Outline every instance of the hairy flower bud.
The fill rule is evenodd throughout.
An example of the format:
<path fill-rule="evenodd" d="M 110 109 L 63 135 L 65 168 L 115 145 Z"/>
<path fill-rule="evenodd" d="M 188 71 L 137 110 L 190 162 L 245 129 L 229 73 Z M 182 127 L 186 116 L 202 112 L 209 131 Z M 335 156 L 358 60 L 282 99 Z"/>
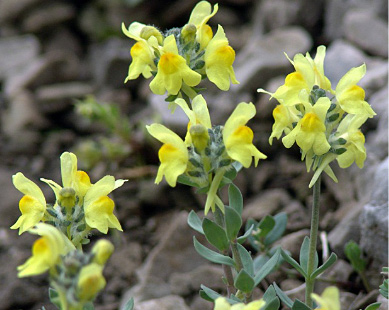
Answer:
<path fill-rule="evenodd" d="M 208 131 L 206 127 L 200 124 L 198 124 L 190 127 L 189 132 L 193 143 L 197 150 L 201 152 L 205 149 L 208 144 L 210 138 L 209 137 Z"/>
<path fill-rule="evenodd" d="M 114 250 L 114 248 L 113 244 L 109 241 L 105 239 L 100 239 L 94 246 L 92 250 L 93 255 L 94 253 L 93 262 L 98 264 L 100 265 L 104 265 L 108 259 L 109 259 L 112 254 Z"/>

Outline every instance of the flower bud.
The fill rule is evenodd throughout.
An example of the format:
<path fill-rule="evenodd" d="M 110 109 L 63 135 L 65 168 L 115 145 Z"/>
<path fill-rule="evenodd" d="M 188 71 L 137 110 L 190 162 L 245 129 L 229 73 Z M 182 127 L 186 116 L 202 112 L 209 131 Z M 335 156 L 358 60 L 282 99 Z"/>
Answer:
<path fill-rule="evenodd" d="M 186 43 L 194 40 L 195 38 L 197 29 L 195 25 L 193 24 L 187 24 L 182 28 L 181 32 L 181 36 L 184 42 Z"/>
<path fill-rule="evenodd" d="M 95 263 L 91 263 L 83 267 L 80 272 L 77 287 L 78 294 L 78 298 L 82 301 L 92 301 L 97 294 L 99 292 L 106 286 L 106 282 L 102 274 L 103 266 Z"/>
<path fill-rule="evenodd" d="M 157 40 L 160 45 L 162 45 L 163 41 L 163 36 L 160 31 L 156 28 L 152 26 L 144 26 L 141 31 L 140 33 L 140 37 L 146 40 L 147 40 L 152 36 L 154 36 Z"/>
<path fill-rule="evenodd" d="M 92 250 L 93 255 L 94 253 L 93 262 L 98 264 L 100 265 L 104 265 L 108 259 L 109 259 L 112 254 L 114 250 L 114 248 L 113 244 L 109 241 L 105 239 L 101 239 L 97 241 Z"/>
<path fill-rule="evenodd" d="M 66 208 L 67 209 L 72 208 L 75 206 L 76 200 L 76 193 L 74 189 L 72 188 L 68 188 L 64 187 L 66 188 L 62 188 L 59 193 L 58 202 L 59 205 Z"/>
<path fill-rule="evenodd" d="M 192 139 L 192 141 L 197 150 L 201 152 L 205 149 L 208 144 L 210 138 L 209 137 L 208 131 L 206 127 L 200 124 L 198 124 L 190 127 L 189 132 Z"/>

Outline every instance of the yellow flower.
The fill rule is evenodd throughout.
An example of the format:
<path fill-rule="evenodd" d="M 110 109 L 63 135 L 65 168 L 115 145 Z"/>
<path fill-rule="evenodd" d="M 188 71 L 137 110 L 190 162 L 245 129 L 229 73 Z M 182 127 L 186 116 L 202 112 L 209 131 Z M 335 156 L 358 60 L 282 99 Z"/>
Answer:
<path fill-rule="evenodd" d="M 255 166 L 257 166 L 259 159 L 264 159 L 268 157 L 263 154 L 252 144 L 253 138 L 253 132 L 249 127 L 245 126 L 248 121 L 255 116 L 256 111 L 255 106 L 251 103 L 240 102 L 226 122 L 223 131 L 223 139 L 228 156 L 242 164 L 246 169 L 250 166 L 252 161 L 252 157 L 254 157 Z"/>
<path fill-rule="evenodd" d="M 315 310 L 340 310 L 339 292 L 338 288 L 334 287 L 335 286 L 331 286 L 326 288 L 323 292 L 321 296 L 317 295 L 318 294 L 312 293 L 311 295 L 314 300 L 320 306 Z"/>
<path fill-rule="evenodd" d="M 84 198 L 84 206 L 85 218 L 87 225 L 98 230 L 103 233 L 107 233 L 109 228 L 115 228 L 122 231 L 121 225 L 116 217 L 113 213 L 114 207 L 114 202 L 107 195 L 124 183 L 124 180 L 115 180 L 113 176 L 106 176 L 91 186 Z"/>
<path fill-rule="evenodd" d="M 150 88 L 154 94 L 163 95 L 167 90 L 169 94 L 177 95 L 184 83 L 189 86 L 195 86 L 199 84 L 201 80 L 201 75 L 198 73 L 190 69 L 183 57 L 178 54 L 178 49 L 174 35 L 169 35 L 164 41 L 164 45 L 161 51 L 162 54 L 158 63 L 158 70 L 157 74 L 150 84 Z"/>
<path fill-rule="evenodd" d="M 32 256 L 22 265 L 18 266 L 19 274 L 18 272 L 18 277 L 23 277 L 41 274 L 45 272 L 56 265 L 61 255 L 65 255 L 70 251 L 75 249 L 69 240 L 55 227 L 44 223 L 38 223 L 35 228 L 30 229 L 28 232 L 42 236 L 34 242 L 32 249 Z"/>
<path fill-rule="evenodd" d="M 275 121 L 272 127 L 272 132 L 269 138 L 269 144 L 272 145 L 272 141 L 275 136 L 278 140 L 281 137 L 282 133 L 288 134 L 293 128 L 293 123 L 298 122 L 298 118 L 297 113 L 298 112 L 294 106 L 285 106 L 281 104 L 277 105 L 272 114 Z"/>
<path fill-rule="evenodd" d="M 246 305 L 242 303 L 238 303 L 231 306 L 225 298 L 221 297 L 220 297 L 215 300 L 215 305 L 214 310 L 258 310 L 262 308 L 266 303 L 266 302 L 261 299 L 262 300 L 259 300 L 253 301 Z"/>
<path fill-rule="evenodd" d="M 183 140 L 175 133 L 164 126 L 160 124 L 153 124 L 146 127 L 149 133 L 155 138 L 162 142 L 163 144 L 158 153 L 161 164 L 159 168 L 155 182 L 157 184 L 159 184 L 165 175 L 166 180 L 170 186 L 175 187 L 178 176 L 184 173 L 187 167 L 188 161 L 188 153 L 187 148 Z"/>
<path fill-rule="evenodd" d="M 128 75 L 125 80 L 125 84 L 129 80 L 137 79 L 141 73 L 146 79 L 152 77 L 152 71 L 157 69 L 154 63 L 154 57 L 153 52 L 149 45 L 143 40 L 138 42 L 133 45 L 130 52 L 132 58 L 132 62 L 129 68 Z"/>
<path fill-rule="evenodd" d="M 196 39 L 200 44 L 200 50 L 206 48 L 209 42 L 213 38 L 213 33 L 211 27 L 207 23 L 211 17 L 212 17 L 217 13 L 218 9 L 218 4 L 215 5 L 213 11 L 211 4 L 207 1 L 200 1 L 193 9 L 189 20 L 188 25 L 192 24 L 195 25 L 197 30 L 196 35 Z"/>
<path fill-rule="evenodd" d="M 33 182 L 27 178 L 20 172 L 16 173 L 12 179 L 15 187 L 25 195 L 22 198 L 19 203 L 19 208 L 22 214 L 14 225 L 9 228 L 14 229 L 19 229 L 19 235 L 35 225 L 36 224 L 43 219 L 46 208 L 46 201 L 44 196 L 42 192 L 38 186 Z"/>
<path fill-rule="evenodd" d="M 342 109 L 348 113 L 353 114 L 358 114 L 367 115 L 368 117 L 372 117 L 376 114 L 371 107 L 365 100 L 365 92 L 360 86 L 356 85 L 365 74 L 366 72 L 366 65 L 364 64 L 359 67 L 353 68 L 346 73 L 340 80 L 337 85 L 335 90 L 336 98 L 338 102 Z"/>
<path fill-rule="evenodd" d="M 294 129 L 281 140 L 286 148 L 289 148 L 296 142 L 303 152 L 302 158 L 304 159 L 306 153 L 312 149 L 315 155 L 322 155 L 329 151 L 331 145 L 327 142 L 325 120 L 327 111 L 331 104 L 329 99 L 326 97 L 321 97 L 313 107 L 309 102 L 303 101 L 305 109 L 305 116 L 299 121 Z"/>
<path fill-rule="evenodd" d="M 84 302 L 87 301 L 92 301 L 99 292 L 105 287 L 106 283 L 102 273 L 104 267 L 96 263 L 92 263 L 83 267 L 80 272 L 77 287 L 77 294 L 79 299 Z"/>
<path fill-rule="evenodd" d="M 101 239 L 96 242 L 96 243 L 92 249 L 93 258 L 93 262 L 96 263 L 103 266 L 112 254 L 114 250 L 114 248 L 113 244 L 109 241 L 105 239 Z"/>
<path fill-rule="evenodd" d="M 223 28 L 219 25 L 216 33 L 209 43 L 205 51 L 204 57 L 206 74 L 209 80 L 215 84 L 220 89 L 225 91 L 229 90 L 230 86 L 230 81 L 234 84 L 240 84 L 236 79 L 234 70 L 232 66 L 235 59 L 235 52 L 232 47 L 228 45 L 228 39 L 227 39 Z"/>
<path fill-rule="evenodd" d="M 158 44 L 162 44 L 163 40 L 163 36 L 160 32 L 159 30 L 152 26 L 148 26 L 144 24 L 137 22 L 132 22 L 127 30 L 126 26 L 123 22 L 122 25 L 122 30 L 125 35 L 132 39 L 137 40 L 135 41 L 140 41 L 144 40 L 147 41 L 152 37 L 154 37 Z"/>

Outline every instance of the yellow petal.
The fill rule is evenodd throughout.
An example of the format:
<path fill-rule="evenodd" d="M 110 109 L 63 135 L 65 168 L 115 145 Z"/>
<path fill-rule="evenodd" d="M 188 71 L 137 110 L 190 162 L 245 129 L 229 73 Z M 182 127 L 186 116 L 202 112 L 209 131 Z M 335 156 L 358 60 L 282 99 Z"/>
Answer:
<path fill-rule="evenodd" d="M 105 287 L 106 283 L 102 273 L 104 267 L 96 263 L 92 263 L 83 267 L 80 272 L 77 287 L 77 294 L 79 299 L 83 301 L 92 301 L 98 292 L 99 292 Z"/>
<path fill-rule="evenodd" d="M 13 176 L 12 179 L 14 186 L 21 192 L 26 195 L 28 195 L 37 199 L 40 203 L 41 204 L 45 206 L 46 205 L 46 201 L 44 196 L 40 188 L 33 182 L 24 176 L 23 173 L 19 172 Z"/>
<path fill-rule="evenodd" d="M 77 171 L 77 157 L 72 153 L 68 152 L 64 152 L 61 156 L 60 158 L 61 166 L 61 171 L 62 181 L 63 187 L 72 187 L 74 178 Z"/>

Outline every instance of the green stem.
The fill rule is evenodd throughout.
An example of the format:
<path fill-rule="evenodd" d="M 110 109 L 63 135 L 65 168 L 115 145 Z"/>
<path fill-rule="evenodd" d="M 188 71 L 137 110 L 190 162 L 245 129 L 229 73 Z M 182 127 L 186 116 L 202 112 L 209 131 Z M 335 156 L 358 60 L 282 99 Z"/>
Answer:
<path fill-rule="evenodd" d="M 313 306 L 313 302 L 311 296 L 313 292 L 314 288 L 315 279 L 311 279 L 311 275 L 314 270 L 314 266 L 316 251 L 317 240 L 319 224 L 319 219 L 320 197 L 321 176 L 319 176 L 313 187 L 313 202 L 312 211 L 311 224 L 310 237 L 308 259 L 307 271 L 306 286 L 305 297 L 305 301 L 308 306 L 312 308 Z"/>
<path fill-rule="evenodd" d="M 363 284 L 365 287 L 367 291 L 367 292 L 371 292 L 372 290 L 368 281 L 366 275 L 364 271 L 360 272 L 359 273 L 359 274 L 362 280 Z"/>

